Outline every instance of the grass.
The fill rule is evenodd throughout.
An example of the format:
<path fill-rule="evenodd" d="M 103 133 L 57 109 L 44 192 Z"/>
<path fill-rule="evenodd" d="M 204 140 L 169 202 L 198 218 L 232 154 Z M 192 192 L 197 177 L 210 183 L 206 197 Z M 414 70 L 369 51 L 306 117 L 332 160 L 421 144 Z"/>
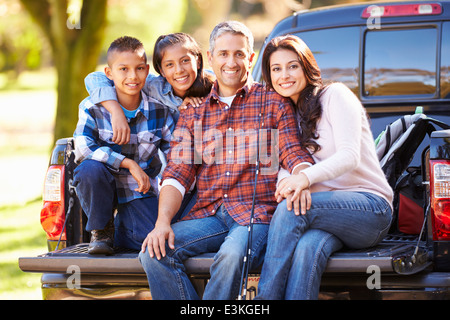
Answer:
<path fill-rule="evenodd" d="M 43 253 L 47 251 L 45 232 L 41 229 L 39 218 L 39 214 L 42 202 L 39 198 L 23 205 L 4 206 L 0 208 L 0 215 L 2 222 L 0 229 L 0 299 L 5 300 L 37 300 L 42 299 L 40 284 L 40 274 L 25 273 L 18 268 L 18 258 L 22 256 L 35 256 Z"/>

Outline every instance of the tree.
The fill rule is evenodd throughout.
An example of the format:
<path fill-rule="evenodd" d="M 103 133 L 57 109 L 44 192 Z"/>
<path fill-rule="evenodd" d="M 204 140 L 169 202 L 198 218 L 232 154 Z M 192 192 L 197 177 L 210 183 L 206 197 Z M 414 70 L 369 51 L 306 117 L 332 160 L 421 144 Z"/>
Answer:
<path fill-rule="evenodd" d="M 54 64 L 56 69 L 58 82 L 57 89 L 57 106 L 54 133 L 54 139 L 72 136 L 78 119 L 78 105 L 87 94 L 84 87 L 84 77 L 89 73 L 95 70 L 102 47 L 106 22 L 107 0 L 84 1 L 56 0 L 20 0 L 33 19 L 39 26 L 50 43 Z M 78 16 L 75 11 L 80 8 Z M 78 7 L 70 5 L 76 3 Z"/>

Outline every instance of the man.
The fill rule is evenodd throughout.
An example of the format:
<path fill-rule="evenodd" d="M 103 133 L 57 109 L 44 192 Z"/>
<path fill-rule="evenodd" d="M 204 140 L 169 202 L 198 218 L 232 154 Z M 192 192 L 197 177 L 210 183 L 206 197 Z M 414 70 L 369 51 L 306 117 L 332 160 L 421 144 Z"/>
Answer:
<path fill-rule="evenodd" d="M 291 172 L 312 161 L 311 156 L 299 146 L 297 123 L 290 102 L 272 91 L 265 91 L 262 85 L 253 82 L 249 73 L 254 58 L 252 33 L 243 24 L 233 21 L 218 24 L 211 34 L 208 59 L 218 80 L 200 107 L 187 109 L 180 118 L 172 139 L 168 165 L 164 171 L 158 211 L 159 215 L 154 229 L 143 242 L 140 260 L 147 275 L 153 299 L 199 299 L 185 271 L 183 261 L 190 257 L 207 252 L 217 252 L 210 271 L 211 277 L 203 295 L 203 299 L 235 299 L 240 291 L 239 285 L 248 237 L 248 226 L 251 214 L 254 182 L 256 169 L 255 161 L 255 133 L 260 132 L 260 141 L 264 140 L 271 150 L 276 150 L 276 158 L 262 164 L 257 184 L 254 217 L 253 241 L 249 261 L 251 269 L 262 263 L 270 219 L 277 205 L 274 195 L 277 180 L 278 162 Z M 178 210 L 184 194 L 195 181 L 198 191 L 198 201 L 183 221 L 170 225 L 172 218 Z M 261 129 L 269 130 L 270 139 L 265 134 Z M 269 168 L 269 162 L 276 170 L 264 170 Z"/>

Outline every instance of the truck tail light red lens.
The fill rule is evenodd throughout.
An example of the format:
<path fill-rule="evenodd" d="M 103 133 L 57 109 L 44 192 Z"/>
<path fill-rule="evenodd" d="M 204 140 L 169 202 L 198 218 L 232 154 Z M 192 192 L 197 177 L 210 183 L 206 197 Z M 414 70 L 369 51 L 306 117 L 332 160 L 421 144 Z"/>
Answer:
<path fill-rule="evenodd" d="M 53 165 L 48 168 L 45 179 L 43 195 L 43 207 L 41 210 L 40 220 L 43 228 L 47 234 L 47 239 L 52 240 L 58 240 L 63 230 L 65 216 L 64 203 L 64 165 Z M 65 230 L 61 238 L 61 239 L 66 240 Z"/>
<path fill-rule="evenodd" d="M 431 208 L 432 227 L 433 235 L 433 240 L 437 241 L 444 240 L 450 240 L 450 160 L 430 160 L 431 167 L 430 182 Z"/>
<path fill-rule="evenodd" d="M 379 17 L 388 17 L 409 16 L 432 15 L 437 15 L 442 13 L 442 8 L 440 4 L 436 3 L 427 3 L 423 4 L 408 4 L 392 5 L 382 6 L 372 5 L 368 7 L 364 10 L 362 14 L 362 18 Z"/>

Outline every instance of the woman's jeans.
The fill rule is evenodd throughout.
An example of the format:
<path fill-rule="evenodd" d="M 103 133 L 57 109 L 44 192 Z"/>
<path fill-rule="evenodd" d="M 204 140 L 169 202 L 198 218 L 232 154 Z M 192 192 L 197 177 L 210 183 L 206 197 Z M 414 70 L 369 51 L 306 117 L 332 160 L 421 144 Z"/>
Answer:
<path fill-rule="evenodd" d="M 205 218 L 181 221 L 171 225 L 175 235 L 175 250 L 170 249 L 166 244 L 166 256 L 160 259 L 149 257 L 148 250 L 139 254 L 140 261 L 147 275 L 152 297 L 153 300 L 164 299 L 168 300 L 181 299 L 200 299 L 188 277 L 183 262 L 190 257 L 209 252 L 217 252 L 210 270 L 210 278 L 203 295 L 203 299 L 235 299 L 238 295 L 244 256 L 248 237 L 248 227 L 240 225 L 234 221 L 222 204 L 215 215 Z M 251 253 L 249 261 L 250 268 L 257 268 L 262 262 L 266 244 L 269 225 L 261 224 L 254 224 Z"/>
<path fill-rule="evenodd" d="M 278 299 L 318 299 L 321 276 L 326 267 L 329 256 L 344 245 L 350 248 L 364 248 L 373 246 L 383 239 L 388 232 L 391 221 L 391 208 L 387 201 L 380 197 L 370 193 L 338 191 L 312 193 L 312 205 L 305 215 L 296 216 L 293 211 L 287 211 L 286 200 L 278 205 L 270 225 L 267 249 L 259 283 L 257 299 L 273 300 Z"/>

